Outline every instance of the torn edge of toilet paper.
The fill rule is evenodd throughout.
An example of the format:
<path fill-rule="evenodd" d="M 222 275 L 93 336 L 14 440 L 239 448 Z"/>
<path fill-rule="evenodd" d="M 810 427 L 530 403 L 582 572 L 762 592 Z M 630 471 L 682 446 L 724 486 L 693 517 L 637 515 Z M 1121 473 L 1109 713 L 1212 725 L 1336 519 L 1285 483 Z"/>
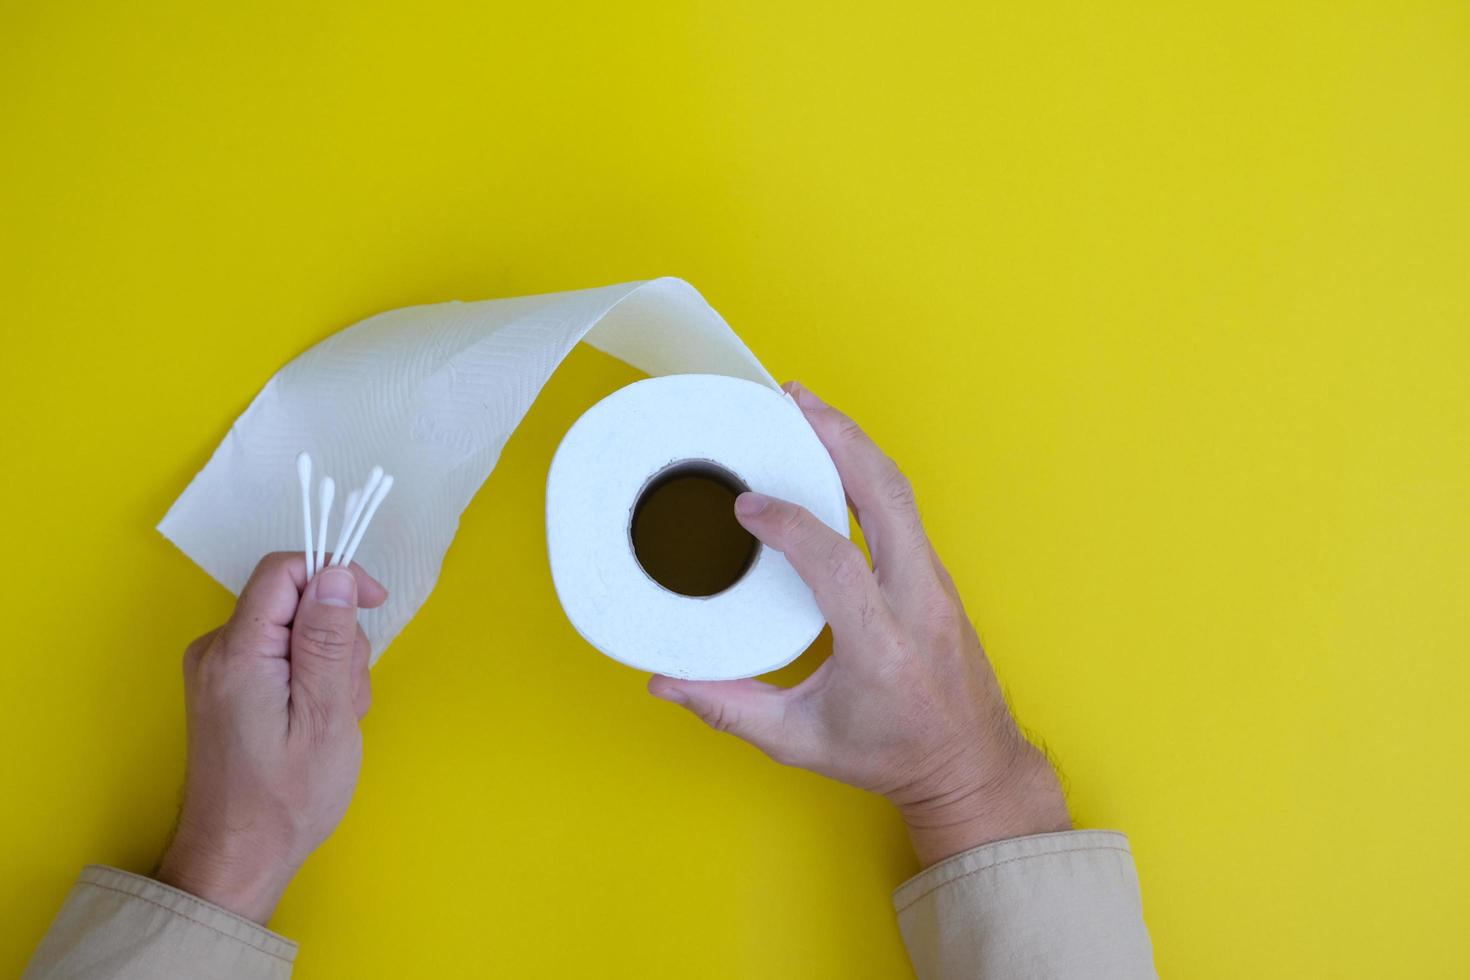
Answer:
<path fill-rule="evenodd" d="M 325 472 L 357 473 L 379 463 L 399 476 L 394 496 L 378 515 L 371 540 L 363 545 L 357 560 L 390 588 L 386 605 L 360 614 L 376 659 L 429 597 L 461 515 L 496 464 L 503 447 L 559 364 L 580 340 L 652 375 L 695 373 L 721 374 L 778 387 L 751 351 L 691 284 L 669 277 L 577 291 L 474 302 L 451 302 L 398 309 L 368 318 L 328 337 L 287 364 L 270 379 L 158 525 L 158 530 L 232 593 L 238 594 L 263 554 L 296 548 L 300 530 L 299 500 L 282 489 L 300 451 L 310 452 Z"/>

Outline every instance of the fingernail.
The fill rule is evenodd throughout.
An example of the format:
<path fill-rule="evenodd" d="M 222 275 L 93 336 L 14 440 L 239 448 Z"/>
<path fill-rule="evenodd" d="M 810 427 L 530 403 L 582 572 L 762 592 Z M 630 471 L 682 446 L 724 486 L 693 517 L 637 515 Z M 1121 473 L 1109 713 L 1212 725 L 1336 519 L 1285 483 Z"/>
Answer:
<path fill-rule="evenodd" d="M 751 491 L 747 491 L 740 494 L 735 501 L 735 510 L 738 515 L 748 517 L 756 516 L 766 509 L 770 502 L 770 498 L 762 494 Z"/>
<path fill-rule="evenodd" d="M 683 691 L 675 687 L 664 687 L 653 693 L 658 697 L 662 699 L 679 705 L 683 705 L 687 704 L 687 697 Z"/>
<path fill-rule="evenodd" d="M 811 391 L 803 386 L 795 384 L 796 391 L 795 396 L 802 409 L 818 409 L 826 407 L 824 402 L 815 394 Z"/>
<path fill-rule="evenodd" d="M 320 571 L 314 580 L 317 601 L 323 605 L 344 607 L 355 605 L 357 590 L 355 576 L 344 568 L 333 566 Z"/>

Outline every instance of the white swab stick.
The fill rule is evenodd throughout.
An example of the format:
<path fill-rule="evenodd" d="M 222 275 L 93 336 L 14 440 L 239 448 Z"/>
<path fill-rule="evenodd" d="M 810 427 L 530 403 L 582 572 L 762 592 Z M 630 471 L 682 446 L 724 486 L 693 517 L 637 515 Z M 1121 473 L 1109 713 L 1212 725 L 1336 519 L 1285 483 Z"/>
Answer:
<path fill-rule="evenodd" d="M 320 513 L 316 543 L 316 549 L 313 565 L 313 575 L 325 567 L 326 539 L 329 522 L 329 517 L 335 494 L 335 483 L 332 477 L 327 476 L 322 479 L 319 492 Z"/>
<path fill-rule="evenodd" d="M 308 580 L 313 573 L 313 541 L 310 492 L 312 460 L 309 454 L 304 451 L 298 454 L 296 461 L 301 490 L 305 547 L 304 552 L 305 564 Z"/>
<path fill-rule="evenodd" d="M 370 472 L 367 482 L 361 490 L 357 503 L 344 530 L 343 541 L 347 542 L 352 540 L 352 535 L 355 531 L 366 508 L 376 490 L 383 478 L 383 471 L 381 466 L 374 466 Z M 342 565 L 343 561 L 344 548 L 339 546 L 334 555 L 333 565 Z"/>
<path fill-rule="evenodd" d="M 333 558 L 340 556 L 344 549 L 356 518 L 360 514 L 362 493 L 361 489 L 354 489 L 349 492 L 344 507 L 344 517 L 340 531 L 332 552 Z"/>
<path fill-rule="evenodd" d="M 377 509 L 392 488 L 393 482 L 393 476 L 389 475 L 383 477 L 365 511 L 361 521 L 354 533 L 352 540 L 342 561 L 343 565 L 350 564 L 365 533 Z"/>

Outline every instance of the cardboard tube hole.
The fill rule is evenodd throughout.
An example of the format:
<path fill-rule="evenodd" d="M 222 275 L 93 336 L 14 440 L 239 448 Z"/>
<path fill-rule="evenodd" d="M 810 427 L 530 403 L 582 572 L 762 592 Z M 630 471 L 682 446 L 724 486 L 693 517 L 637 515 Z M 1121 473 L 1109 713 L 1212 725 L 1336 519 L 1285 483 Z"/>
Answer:
<path fill-rule="evenodd" d="M 716 595 L 735 585 L 752 565 L 760 545 L 735 519 L 733 505 L 736 497 L 750 488 L 731 471 L 709 460 L 685 460 L 672 464 L 649 479 L 632 508 L 629 533 L 635 557 L 645 573 L 662 587 L 682 595 L 701 598 Z"/>

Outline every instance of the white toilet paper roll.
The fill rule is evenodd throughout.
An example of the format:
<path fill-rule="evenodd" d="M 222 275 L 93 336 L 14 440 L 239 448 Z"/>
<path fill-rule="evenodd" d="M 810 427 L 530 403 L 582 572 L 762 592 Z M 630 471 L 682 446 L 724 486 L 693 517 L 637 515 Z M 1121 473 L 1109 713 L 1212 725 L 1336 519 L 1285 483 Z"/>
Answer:
<path fill-rule="evenodd" d="M 678 431 L 655 410 L 616 425 L 613 413 L 665 387 L 635 385 L 593 409 L 568 438 L 565 454 L 598 430 L 606 455 L 624 467 L 615 493 L 608 483 L 584 480 L 585 498 L 625 510 L 630 506 L 630 481 L 646 480 L 660 457 L 652 443 L 655 430 L 671 440 L 662 458 L 701 453 L 718 462 L 722 455 L 751 487 L 803 501 L 834 527 L 845 531 L 841 489 L 825 453 L 764 367 L 699 293 L 681 279 L 667 278 L 556 294 L 414 307 L 386 312 L 339 331 L 288 363 L 267 383 L 160 523 L 159 530 L 226 587 L 238 593 L 265 552 L 300 548 L 301 518 L 295 476 L 295 455 L 304 450 L 343 486 L 355 486 L 376 463 L 397 479 L 356 559 L 390 589 L 387 603 L 359 614 L 376 659 L 430 595 L 462 512 L 497 463 L 502 448 L 561 359 L 581 340 L 655 376 L 718 375 L 673 384 L 668 391 L 703 391 L 681 410 L 689 427 Z M 578 626 L 600 648 L 626 662 L 691 677 L 737 676 L 789 661 L 820 627 L 810 596 L 779 555 L 762 553 L 736 587 L 707 599 L 660 596 L 637 563 L 605 564 L 627 540 L 628 514 L 595 529 L 601 550 L 577 556 L 578 541 L 591 545 L 595 513 L 587 510 L 556 565 L 558 590 Z M 604 599 L 623 574 L 651 605 L 625 607 L 644 627 L 615 629 Z M 575 470 L 569 454 L 556 465 L 570 487 Z M 555 509 L 571 521 L 571 505 Z"/>
<path fill-rule="evenodd" d="M 612 658 L 636 668 L 683 678 L 720 679 L 746 677 L 779 668 L 801 654 L 825 623 L 811 593 L 782 554 L 761 545 L 732 585 L 711 595 L 685 595 L 659 583 L 642 564 L 634 547 L 633 526 L 638 503 L 668 475 L 713 473 L 736 486 L 797 502 L 840 533 L 847 534 L 846 504 L 840 481 L 828 454 L 790 398 L 765 385 L 718 375 L 676 375 L 636 382 L 605 398 L 580 418 L 567 433 L 551 464 L 546 499 L 549 558 L 557 594 L 572 624 L 589 643 Z"/>

